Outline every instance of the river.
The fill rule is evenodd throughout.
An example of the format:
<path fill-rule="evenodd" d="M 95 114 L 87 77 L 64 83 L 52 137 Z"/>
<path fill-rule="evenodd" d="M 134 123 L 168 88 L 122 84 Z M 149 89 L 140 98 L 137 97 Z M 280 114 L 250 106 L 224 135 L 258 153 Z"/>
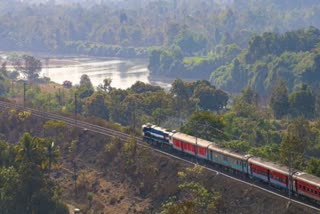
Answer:
<path fill-rule="evenodd" d="M 50 58 L 42 60 L 42 69 L 41 76 L 47 76 L 54 82 L 62 84 L 65 80 L 71 81 L 74 85 L 80 83 L 80 77 L 84 74 L 88 75 L 94 87 L 96 87 L 100 84 L 102 84 L 105 78 L 111 78 L 112 80 L 111 86 L 117 88 L 126 89 L 132 86 L 137 80 L 142 82 L 160 86 L 167 89 L 169 88 L 172 82 L 170 79 L 166 80 L 162 78 L 155 79 L 150 77 L 150 73 L 147 67 L 147 61 L 139 59 L 112 59 L 108 58 L 74 57 L 63 57 L 61 58 Z"/>

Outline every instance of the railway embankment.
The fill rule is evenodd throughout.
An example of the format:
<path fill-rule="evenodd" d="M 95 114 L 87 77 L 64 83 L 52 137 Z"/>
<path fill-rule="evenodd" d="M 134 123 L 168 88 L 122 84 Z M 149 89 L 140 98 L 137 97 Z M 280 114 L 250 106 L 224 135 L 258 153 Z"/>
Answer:
<path fill-rule="evenodd" d="M 42 119 L 32 116 L 19 120 L 10 113 L 3 111 L 0 117 L 1 131 L 5 138 L 12 143 L 16 143 L 23 132 L 30 132 L 33 136 L 46 137 L 52 138 L 60 149 L 61 160 L 59 169 L 52 173 L 52 177 L 60 186 L 60 191 L 65 201 L 85 211 L 91 210 L 100 213 L 157 213 L 161 211 L 161 205 L 171 196 L 179 191 L 179 182 L 178 173 L 191 166 L 186 163 L 158 153 L 149 149 L 139 147 L 132 139 L 127 142 L 123 142 L 115 137 L 110 137 L 82 129 L 66 126 L 62 123 L 48 124 Z M 221 194 L 216 213 L 229 213 L 233 214 L 248 213 L 317 213 L 315 210 L 295 203 L 288 204 L 288 200 L 266 192 L 249 185 L 243 184 L 215 173 L 204 170 L 201 178 L 206 187 Z M 43 124 L 47 124 L 44 133 Z"/>

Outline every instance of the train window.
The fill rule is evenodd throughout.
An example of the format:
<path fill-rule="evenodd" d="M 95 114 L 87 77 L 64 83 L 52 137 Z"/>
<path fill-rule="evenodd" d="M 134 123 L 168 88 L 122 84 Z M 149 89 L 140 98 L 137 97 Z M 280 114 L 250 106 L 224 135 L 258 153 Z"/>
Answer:
<path fill-rule="evenodd" d="M 300 190 L 302 187 L 300 184 L 299 186 Z"/>
<path fill-rule="evenodd" d="M 226 156 L 224 156 L 223 159 L 224 161 L 228 161 L 228 157 Z"/>
<path fill-rule="evenodd" d="M 307 187 L 303 186 L 303 190 L 306 190 L 306 188 Z"/>
<path fill-rule="evenodd" d="M 311 188 L 311 193 L 313 193 L 313 190 Z"/>
<path fill-rule="evenodd" d="M 317 190 L 316 192 L 315 190 L 315 194 L 318 194 Z"/>
<path fill-rule="evenodd" d="M 308 191 L 310 191 L 308 187 L 307 190 Z"/>

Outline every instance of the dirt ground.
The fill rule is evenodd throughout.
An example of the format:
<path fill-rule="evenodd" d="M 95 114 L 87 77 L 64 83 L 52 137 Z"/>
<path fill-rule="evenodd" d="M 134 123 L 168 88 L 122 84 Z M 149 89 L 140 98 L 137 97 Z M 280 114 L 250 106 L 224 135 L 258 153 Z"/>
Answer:
<path fill-rule="evenodd" d="M 164 195 L 151 192 L 147 196 L 142 195 L 134 181 L 129 178 L 119 170 L 119 165 L 115 162 L 109 165 L 103 172 L 96 168 L 92 157 L 99 157 L 98 153 L 94 154 L 94 150 L 87 150 L 86 155 L 82 155 L 82 160 L 79 159 L 79 171 L 78 181 L 81 180 L 86 189 L 92 192 L 93 197 L 91 202 L 84 196 L 79 196 L 83 194 L 80 189 L 76 198 L 74 192 L 74 182 L 72 179 L 72 170 L 67 173 L 67 169 L 72 169 L 73 166 L 66 164 L 64 172 L 58 179 L 63 189 L 68 190 L 64 196 L 68 202 L 80 208 L 89 207 L 96 213 L 105 213 L 110 214 L 119 213 L 159 213 L 162 204 L 167 198 L 167 191 Z M 220 175 L 216 175 L 211 172 L 206 172 L 210 179 L 213 190 L 220 192 L 222 196 L 222 200 L 220 204 L 218 213 L 235 214 L 245 214 L 249 213 L 268 214 L 292 214 L 297 213 L 312 214 L 317 212 L 310 209 L 294 203 L 289 205 L 287 200 L 283 199 L 250 186 L 244 185 Z M 158 185 L 163 185 L 159 188 L 170 192 L 171 184 L 177 181 L 177 172 L 187 167 L 191 166 L 179 161 L 174 160 L 154 152 L 153 157 L 159 168 L 159 179 L 164 180 Z"/>
<path fill-rule="evenodd" d="M 55 142 L 60 143 L 62 163 L 59 169 L 51 174 L 52 177 L 60 187 L 61 196 L 65 203 L 70 204 L 70 209 L 79 208 L 85 213 L 112 214 L 141 213 L 159 213 L 161 210 L 161 204 L 177 192 L 178 172 L 183 171 L 187 167 L 193 167 L 185 163 L 151 151 L 148 149 L 143 150 L 139 146 L 135 155 L 133 168 L 125 168 L 124 154 L 120 152 L 113 156 L 113 152 L 106 155 L 105 150 L 106 146 L 112 141 L 105 136 L 76 129 L 71 130 L 63 129 L 59 132 L 65 132 L 64 136 L 58 136 L 54 130 L 52 135 L 59 138 Z M 250 213 L 267 214 L 271 213 L 278 214 L 309 214 L 318 213 L 313 210 L 294 203 L 288 206 L 288 200 L 280 198 L 272 194 L 264 192 L 249 185 L 240 184 L 236 181 L 211 172 L 204 172 L 209 181 L 209 188 L 220 193 L 222 198 L 218 207 L 218 213 L 235 214 L 252 214 Z M 34 136 L 41 135 L 42 131 L 41 126 L 43 122 L 40 118 L 32 118 L 25 120 L 25 124 L 20 123 L 14 127 L 17 131 L 9 130 L 13 133 L 7 136 L 9 142 L 16 142 L 23 132 L 28 131 Z M 71 150 L 72 144 L 66 142 L 71 142 L 74 138 L 78 139 L 76 146 Z M 151 174 L 152 170 L 155 170 L 156 174 Z M 3 123 L 3 130 L 7 123 Z M 123 141 L 118 144 L 123 146 Z M 46 135 L 51 134 L 47 130 Z"/>

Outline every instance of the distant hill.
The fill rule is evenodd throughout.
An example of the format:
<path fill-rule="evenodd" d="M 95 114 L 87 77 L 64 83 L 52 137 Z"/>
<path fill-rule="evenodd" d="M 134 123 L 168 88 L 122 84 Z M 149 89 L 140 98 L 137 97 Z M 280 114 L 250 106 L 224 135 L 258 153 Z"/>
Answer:
<path fill-rule="evenodd" d="M 311 26 L 310 28 L 287 32 L 283 34 L 273 33 L 265 33 L 260 36 L 255 36 L 250 40 L 248 49 L 244 51 L 229 64 L 220 67 L 211 73 L 211 82 L 225 90 L 232 92 L 239 92 L 245 87 L 249 85 L 261 95 L 267 95 L 278 79 L 284 80 L 287 83 L 289 92 L 303 84 L 311 85 L 315 89 L 320 88 L 320 30 Z"/>

